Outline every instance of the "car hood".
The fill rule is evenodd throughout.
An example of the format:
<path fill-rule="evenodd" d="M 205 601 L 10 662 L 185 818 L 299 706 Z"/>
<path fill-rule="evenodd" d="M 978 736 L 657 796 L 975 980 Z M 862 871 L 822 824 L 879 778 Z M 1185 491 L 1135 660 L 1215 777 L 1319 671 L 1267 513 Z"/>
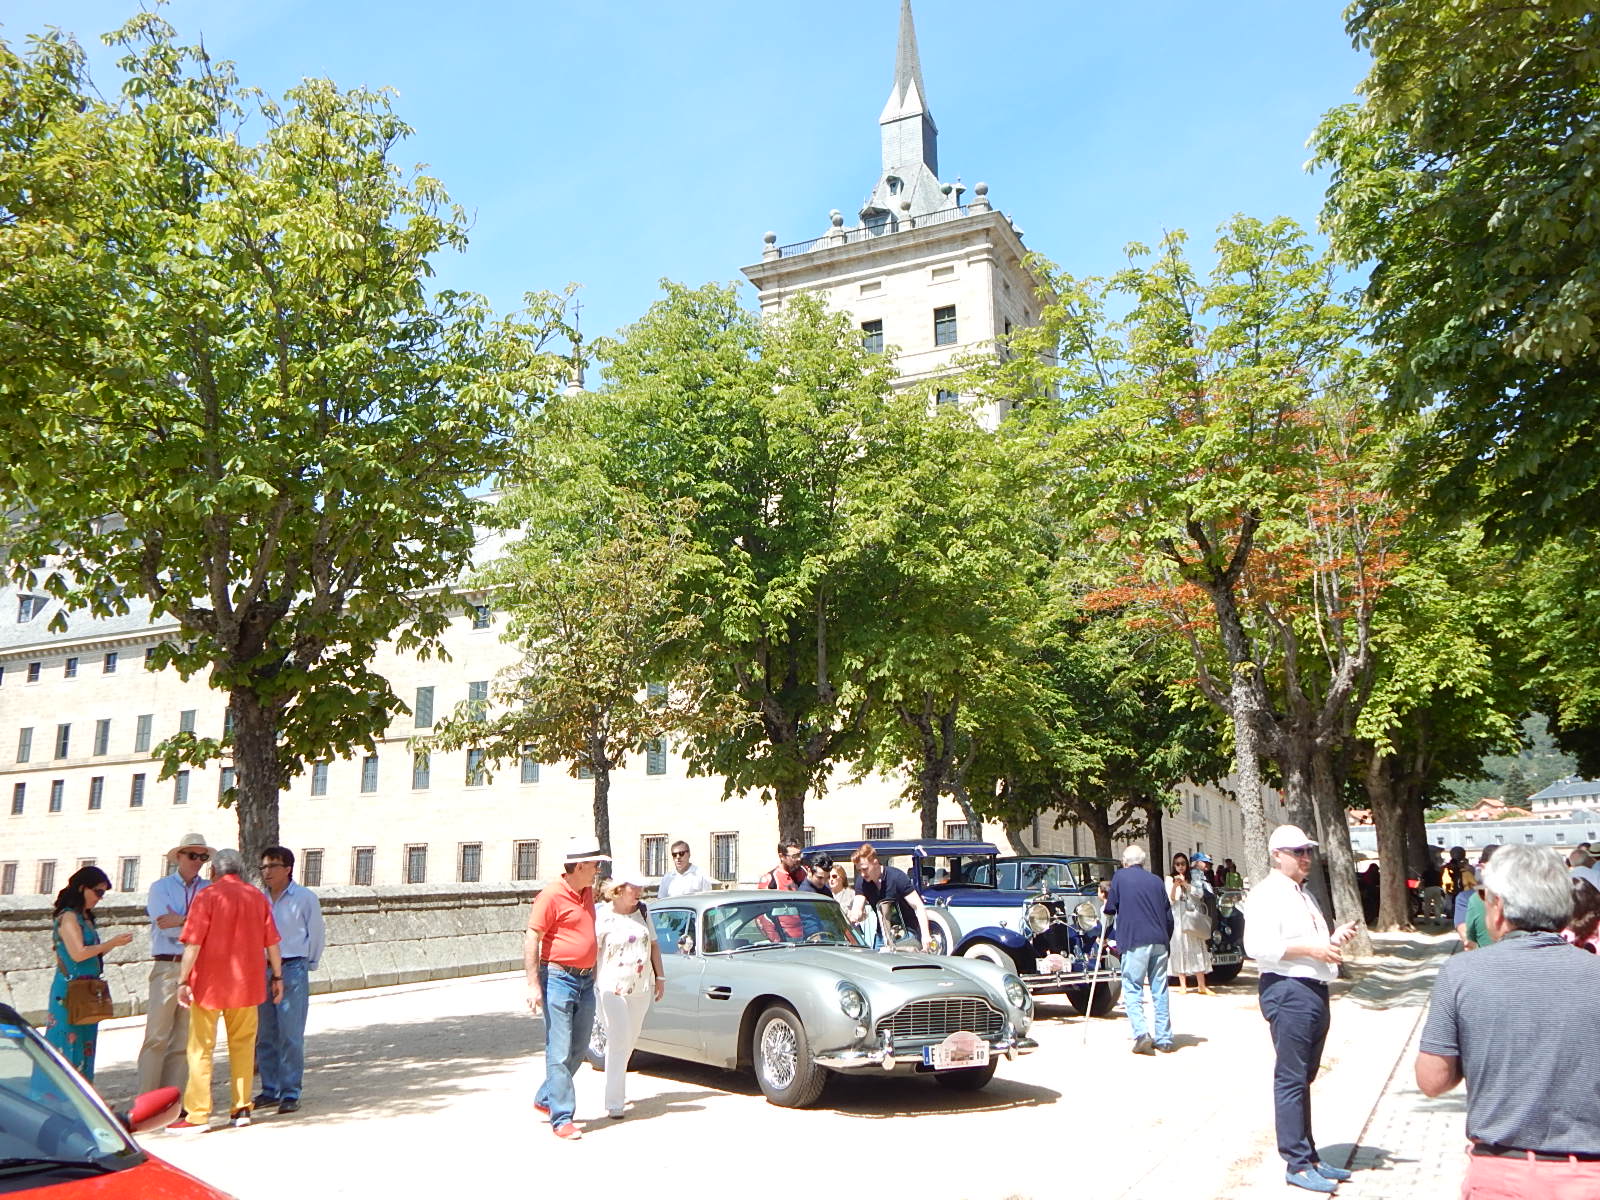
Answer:
<path fill-rule="evenodd" d="M 41 1200 L 161 1200 L 234 1200 L 230 1195 L 205 1183 L 151 1154 L 143 1164 L 105 1175 L 75 1178 L 64 1182 L 55 1182 L 33 1189 L 24 1189 L 23 1195 Z M 6 1189 L 0 1186 L 0 1195 L 6 1194 Z"/>

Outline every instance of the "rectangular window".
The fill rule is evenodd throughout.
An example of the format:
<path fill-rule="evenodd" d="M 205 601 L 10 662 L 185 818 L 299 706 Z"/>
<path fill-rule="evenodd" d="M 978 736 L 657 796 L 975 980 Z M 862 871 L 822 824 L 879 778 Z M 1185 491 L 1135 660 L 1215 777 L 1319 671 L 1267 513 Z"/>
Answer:
<path fill-rule="evenodd" d="M 147 671 L 154 669 L 154 663 L 157 647 L 151 646 L 144 649 L 144 666 Z"/>
<path fill-rule="evenodd" d="M 458 865 L 458 882 L 481 882 L 482 843 L 467 843 L 460 846 Z"/>
<path fill-rule="evenodd" d="M 370 886 L 373 881 L 373 876 L 375 852 L 373 847 L 362 847 L 353 849 L 351 876 L 351 883 L 355 885 Z"/>
<path fill-rule="evenodd" d="M 360 789 L 362 793 L 375 793 L 378 789 L 378 779 L 379 761 L 377 755 L 368 755 L 363 757 L 362 764 Z"/>
<path fill-rule="evenodd" d="M 514 842 L 514 879 L 521 881 L 533 880 L 537 878 L 538 864 L 538 842 L 534 840 L 527 840 Z"/>
<path fill-rule="evenodd" d="M 815 827 L 809 826 L 804 826 L 802 832 L 802 845 L 804 849 L 813 846 L 816 842 Z"/>
<path fill-rule="evenodd" d="M 667 757 L 664 739 L 657 738 L 647 744 L 646 755 L 646 767 L 648 775 L 665 775 L 667 766 Z"/>
<path fill-rule="evenodd" d="M 77 860 L 77 868 L 81 869 L 88 866 L 92 866 L 96 865 L 96 859 L 92 858 L 85 858 Z"/>
<path fill-rule="evenodd" d="M 490 605 L 486 604 L 477 604 L 472 606 L 472 629 L 486 629 L 490 627 L 492 616 Z"/>
<path fill-rule="evenodd" d="M 180 712 L 179 731 L 191 733 L 195 731 L 196 719 L 196 710 L 183 710 Z"/>
<path fill-rule="evenodd" d="M 224 767 L 220 769 L 218 792 L 219 802 L 223 801 L 229 792 L 236 787 L 236 769 L 232 767 Z"/>
<path fill-rule="evenodd" d="M 41 894 L 47 895 L 56 891 L 55 884 L 56 864 L 55 860 L 44 860 L 39 863 L 37 881 L 37 891 Z"/>
<path fill-rule="evenodd" d="M 79 660 L 77 657 L 67 657 L 64 663 L 64 677 L 69 679 L 77 677 Z"/>
<path fill-rule="evenodd" d="M 308 887 L 317 887 L 322 885 L 323 849 L 306 849 L 301 852 L 299 861 L 300 865 L 301 885 Z"/>
<path fill-rule="evenodd" d="M 41 662 L 32 662 L 28 664 L 27 673 L 27 683 L 36 683 L 40 681 L 42 668 Z M 53 862 L 51 865 L 53 877 Z"/>
<path fill-rule="evenodd" d="M 153 718 L 153 714 L 144 714 L 137 717 L 134 749 L 136 753 L 145 753 L 151 749 Z"/>
<path fill-rule="evenodd" d="M 174 778 L 174 788 L 173 801 L 174 805 L 187 805 L 189 797 L 190 772 L 185 770 L 178 772 Z"/>
<path fill-rule="evenodd" d="M 640 861 L 642 873 L 647 876 L 661 876 L 667 873 L 667 835 L 646 835 L 641 838 L 641 852 Z"/>
<path fill-rule="evenodd" d="M 88 802 L 88 810 L 97 811 L 103 808 L 105 778 L 103 776 L 91 777 Z"/>
<path fill-rule="evenodd" d="M 102 670 L 103 674 L 111 674 L 116 673 L 119 656 L 118 652 L 108 652 L 103 655 Z"/>
<path fill-rule="evenodd" d="M 414 728 L 423 729 L 432 727 L 434 720 L 434 686 L 417 687 L 413 709 L 413 720 Z"/>
<path fill-rule="evenodd" d="M 592 766 L 585 764 L 578 767 L 577 778 L 581 780 L 591 780 L 594 778 Z"/>
<path fill-rule="evenodd" d="M 539 761 L 535 758 L 532 745 L 525 745 L 522 749 L 522 753 L 520 765 L 521 770 L 520 781 L 524 784 L 530 784 L 539 782 Z"/>
<path fill-rule="evenodd" d="M 124 857 L 119 860 L 119 892 L 133 892 L 138 890 L 140 858 L 136 857 Z"/>
<path fill-rule="evenodd" d="M 864 348 L 870 353 L 881 354 L 884 348 L 883 320 L 862 321 L 861 328 Z"/>
<path fill-rule="evenodd" d="M 418 752 L 413 755 L 412 790 L 426 790 L 430 787 L 431 779 L 431 769 L 430 756 L 428 752 Z"/>
<path fill-rule="evenodd" d="M 940 281 L 954 278 L 955 272 L 955 268 L 952 264 L 933 268 L 931 272 L 931 279 L 934 281 Z"/>
<path fill-rule="evenodd" d="M 957 329 L 956 308 L 952 305 L 934 309 L 934 338 L 936 346 L 953 345 L 957 343 Z"/>
<path fill-rule="evenodd" d="M 738 871 L 738 833 L 713 833 L 712 841 L 713 875 L 720 881 L 728 882 L 736 880 Z"/>
<path fill-rule="evenodd" d="M 411 845 L 404 848 L 404 882 L 408 884 L 426 883 L 427 845 Z"/>
<path fill-rule="evenodd" d="M 65 780 L 57 779 L 51 781 L 48 807 L 48 811 L 52 813 L 58 813 L 62 811 L 64 806 L 64 798 Z"/>
<path fill-rule="evenodd" d="M 111 728 L 111 719 L 100 719 L 96 723 L 93 754 L 99 756 L 107 754 L 109 750 L 109 743 Z"/>
<path fill-rule="evenodd" d="M 893 824 L 871 824 L 862 826 L 862 837 L 864 842 L 880 841 L 892 838 Z"/>
<path fill-rule="evenodd" d="M 31 750 L 33 735 L 33 727 L 24 727 L 19 730 L 16 760 L 19 764 L 29 762 L 31 758 Z"/>
<path fill-rule="evenodd" d="M 312 768 L 310 792 L 312 796 L 326 796 L 328 788 L 328 776 L 329 764 L 326 760 L 313 763 Z"/>
<path fill-rule="evenodd" d="M 7 895 L 15 894 L 18 862 L 7 862 L 0 865 L 0 894 Z"/>
<path fill-rule="evenodd" d="M 956 403 L 959 399 L 959 394 L 952 390 L 940 388 L 935 392 L 935 401 L 937 405 L 951 404 Z"/>
<path fill-rule="evenodd" d="M 143 806 L 145 793 L 146 774 L 141 773 L 133 775 L 131 781 L 129 803 L 129 808 L 138 808 Z"/>
<path fill-rule="evenodd" d="M 68 757 L 70 749 L 70 742 L 71 724 L 58 724 L 55 739 L 55 757 L 59 759 Z"/>
<path fill-rule="evenodd" d="M 465 782 L 467 786 L 484 786 L 486 778 L 483 764 L 485 753 L 482 749 L 467 749 L 466 757 Z"/>
<path fill-rule="evenodd" d="M 468 683 L 468 708 L 467 713 L 468 719 L 479 721 L 485 720 L 487 715 L 488 690 L 489 686 L 488 681 L 476 681 Z"/>
<path fill-rule="evenodd" d="M 223 734 L 224 739 L 232 739 L 235 728 L 235 718 L 231 706 L 224 709 Z"/>
<path fill-rule="evenodd" d="M 949 840 L 970 840 L 974 837 L 970 824 L 966 822 L 949 821 L 945 823 L 944 837 Z"/>
<path fill-rule="evenodd" d="M 18 595 L 18 623 L 25 623 L 30 621 L 43 611 L 47 603 L 47 598 L 43 596 L 27 595 Z"/>
<path fill-rule="evenodd" d="M 23 815 L 25 808 L 26 784 L 22 782 L 14 783 L 11 810 L 11 816 Z"/>

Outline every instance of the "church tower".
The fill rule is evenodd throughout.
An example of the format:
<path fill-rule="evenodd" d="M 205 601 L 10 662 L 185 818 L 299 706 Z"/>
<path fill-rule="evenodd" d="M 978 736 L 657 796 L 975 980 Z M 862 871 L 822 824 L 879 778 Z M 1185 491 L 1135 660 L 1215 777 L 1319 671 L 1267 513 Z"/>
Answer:
<path fill-rule="evenodd" d="M 964 202 L 964 185 L 939 180 L 937 134 L 922 75 L 910 0 L 902 0 L 894 82 L 880 118 L 882 173 L 850 228 L 838 210 L 831 212 L 831 228 L 821 236 L 783 246 L 768 232 L 760 262 L 742 269 L 758 291 L 763 312 L 780 310 L 788 297 L 799 292 L 821 293 L 832 308 L 852 314 L 870 347 L 894 350 L 902 387 L 932 385 L 936 401 L 955 400 L 955 393 L 936 387 L 959 358 L 992 346 L 1007 331 L 1036 320 L 1040 309 L 1032 278 L 1022 265 L 1027 249 L 1009 219 L 991 207 L 986 183 L 977 183 L 970 202 Z"/>

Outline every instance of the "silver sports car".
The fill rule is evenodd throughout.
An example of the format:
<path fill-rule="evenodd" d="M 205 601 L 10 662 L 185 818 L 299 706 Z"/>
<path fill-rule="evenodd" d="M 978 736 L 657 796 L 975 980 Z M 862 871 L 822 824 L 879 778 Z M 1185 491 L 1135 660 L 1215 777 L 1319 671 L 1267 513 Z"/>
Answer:
<path fill-rule="evenodd" d="M 648 911 L 664 958 L 665 998 L 648 1010 L 638 1050 L 732 1069 L 753 1068 L 763 1093 L 773 1104 L 794 1107 L 815 1103 L 831 1073 L 930 1072 L 944 1085 L 965 1090 L 981 1089 L 992 1078 L 999 1057 L 1031 1052 L 1032 1002 L 1020 978 L 992 963 L 903 951 L 875 952 L 864 947 L 835 900 L 808 892 L 743 891 L 706 893 L 651 902 Z"/>

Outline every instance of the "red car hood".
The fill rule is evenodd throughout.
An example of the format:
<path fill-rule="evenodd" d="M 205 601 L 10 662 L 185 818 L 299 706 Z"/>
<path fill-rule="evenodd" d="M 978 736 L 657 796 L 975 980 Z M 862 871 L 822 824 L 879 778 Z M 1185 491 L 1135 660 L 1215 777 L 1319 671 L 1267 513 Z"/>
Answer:
<path fill-rule="evenodd" d="M 151 1154 L 146 1162 L 126 1170 L 8 1194 L 0 1188 L 0 1195 L 16 1195 L 31 1200 L 173 1200 L 235 1200 L 229 1194 L 213 1187 Z"/>

